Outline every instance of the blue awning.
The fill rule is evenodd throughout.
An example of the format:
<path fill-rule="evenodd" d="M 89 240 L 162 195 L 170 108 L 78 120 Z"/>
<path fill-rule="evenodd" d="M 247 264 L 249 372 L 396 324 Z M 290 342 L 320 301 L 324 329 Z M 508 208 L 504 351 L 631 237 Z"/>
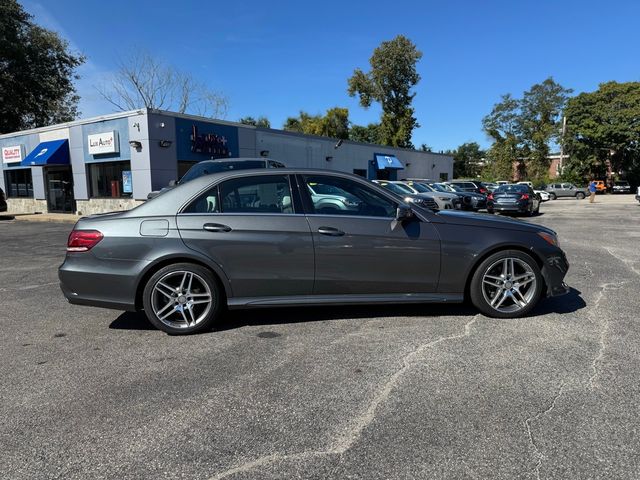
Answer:
<path fill-rule="evenodd" d="M 376 154 L 375 158 L 378 169 L 404 169 L 404 167 L 400 161 L 396 157 L 392 155 L 388 155 Z"/>
<path fill-rule="evenodd" d="M 42 142 L 30 153 L 22 160 L 21 165 L 26 166 L 62 165 L 66 165 L 70 164 L 70 157 L 68 144 L 68 140 L 58 140 Z"/>

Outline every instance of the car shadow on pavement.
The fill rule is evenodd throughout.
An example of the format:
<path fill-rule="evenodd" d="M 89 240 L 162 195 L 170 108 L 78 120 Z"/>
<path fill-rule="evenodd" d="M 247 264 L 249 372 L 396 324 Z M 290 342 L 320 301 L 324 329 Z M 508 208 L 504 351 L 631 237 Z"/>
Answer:
<path fill-rule="evenodd" d="M 586 307 L 586 303 L 581 296 L 581 292 L 574 288 L 570 288 L 570 291 L 565 295 L 543 299 L 533 310 L 530 316 L 538 316 L 555 313 L 558 314 L 573 313 Z"/>
<path fill-rule="evenodd" d="M 358 319 L 413 317 L 468 317 L 478 314 L 477 310 L 465 302 L 464 304 L 416 304 L 327 306 L 247 309 L 226 311 L 213 331 L 225 331 L 247 326 L 256 326 L 277 325 L 324 321 L 348 321 Z M 569 293 L 563 296 L 544 299 L 528 316 L 535 317 L 554 313 L 558 314 L 571 313 L 583 308 L 587 305 L 581 297 L 581 291 L 571 288 Z M 147 319 L 143 312 L 123 312 L 109 325 L 109 329 L 128 330 L 156 330 Z"/>
<path fill-rule="evenodd" d="M 465 304 L 421 304 L 399 305 L 366 305 L 295 307 L 279 308 L 261 308 L 226 311 L 213 331 L 231 330 L 245 326 L 253 326 L 301 323 L 323 321 L 347 321 L 357 319 L 407 317 L 469 316 L 478 314 L 474 308 Z M 109 329 L 136 330 L 152 330 L 156 328 L 146 319 L 144 312 L 123 312 L 109 325 Z"/>

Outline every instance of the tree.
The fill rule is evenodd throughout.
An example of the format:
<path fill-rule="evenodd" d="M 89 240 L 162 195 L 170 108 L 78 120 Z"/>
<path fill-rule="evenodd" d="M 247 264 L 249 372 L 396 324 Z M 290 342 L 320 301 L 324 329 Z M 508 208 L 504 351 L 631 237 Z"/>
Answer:
<path fill-rule="evenodd" d="M 548 174 L 550 163 L 550 144 L 558 142 L 561 132 L 561 115 L 567 101 L 568 97 L 572 90 L 566 89 L 554 81 L 551 76 L 541 83 L 533 85 L 524 95 L 520 103 L 519 129 L 523 143 L 528 152 L 526 163 L 527 172 L 528 176 L 534 179 L 544 179 Z"/>
<path fill-rule="evenodd" d="M 432 152 L 432 147 L 424 143 L 422 143 L 419 149 L 419 151 L 426 152 Z"/>
<path fill-rule="evenodd" d="M 349 139 L 349 130 L 348 109 L 344 108 L 336 107 L 328 110 L 324 116 L 320 115 L 311 115 L 301 110 L 299 117 L 290 117 L 286 119 L 283 129 L 290 131 L 294 131 L 302 133 L 342 139 Z"/>
<path fill-rule="evenodd" d="M 502 96 L 501 102 L 495 104 L 490 114 L 483 118 L 482 122 L 484 131 L 494 142 L 487 152 L 488 163 L 483 174 L 488 178 L 502 180 L 511 180 L 513 176 L 513 164 L 518 161 L 522 153 L 520 123 L 518 119 L 519 111 L 519 102 L 510 95 L 510 93 Z"/>
<path fill-rule="evenodd" d="M 75 120 L 79 114 L 77 107 L 79 99 L 74 84 L 78 77 L 75 70 L 86 61 L 83 56 L 71 52 L 67 41 L 60 37 L 58 33 L 43 28 L 33 23 L 32 18 L 15 0 L 0 0 L 0 134 Z"/>
<path fill-rule="evenodd" d="M 479 144 L 475 142 L 468 142 L 459 146 L 456 150 L 447 152 L 454 157 L 453 174 L 455 178 L 463 178 L 465 177 L 474 178 L 481 174 L 481 161 L 486 156 L 485 152 L 481 149 Z"/>
<path fill-rule="evenodd" d="M 247 125 L 250 125 L 263 128 L 271 128 L 270 122 L 267 117 L 261 116 L 256 119 L 250 116 L 240 118 L 239 123 Z"/>
<path fill-rule="evenodd" d="M 353 141 L 359 142 L 376 144 L 380 144 L 379 133 L 380 125 L 375 123 L 371 123 L 366 126 L 364 126 L 353 124 L 349 131 L 349 139 Z"/>
<path fill-rule="evenodd" d="M 123 111 L 144 108 L 175 111 L 179 113 L 187 113 L 214 118 L 225 118 L 228 106 L 226 97 L 210 89 L 203 83 L 195 79 L 191 74 L 183 72 L 169 65 L 145 52 L 136 52 L 119 63 L 117 71 L 108 86 L 104 86 L 98 89 L 100 95 L 118 110 Z"/>
<path fill-rule="evenodd" d="M 382 116 L 379 128 L 379 139 L 380 143 L 391 146 L 412 148 L 411 138 L 413 130 L 419 126 L 415 117 L 412 102 L 415 95 L 411 89 L 421 80 L 415 66 L 423 55 L 410 40 L 402 35 L 398 35 L 393 40 L 384 42 L 376 48 L 370 60 L 371 70 L 366 73 L 359 69 L 355 70 L 352 77 L 348 79 L 348 92 L 350 96 L 359 96 L 360 105 L 368 109 L 374 101 L 382 106 Z"/>
<path fill-rule="evenodd" d="M 613 81 L 601 84 L 596 92 L 582 93 L 568 101 L 565 113 L 567 120 L 567 133 L 565 139 L 565 150 L 569 155 L 564 174 L 578 176 L 584 179 L 594 175 L 604 179 L 609 162 L 613 173 L 625 175 L 632 183 L 640 184 L 640 82 L 618 83 Z"/>
<path fill-rule="evenodd" d="M 548 177 L 550 146 L 558 141 L 560 134 L 560 122 L 562 111 L 572 90 L 563 88 L 550 77 L 539 84 L 534 85 L 524 93 L 522 99 L 516 99 L 509 94 L 503 95 L 500 102 L 494 105 L 492 112 L 483 119 L 483 130 L 494 141 L 487 153 L 488 163 L 487 175 L 500 179 L 513 177 L 514 165 L 519 171 L 519 175 L 527 177 L 532 180 L 543 181 Z"/>

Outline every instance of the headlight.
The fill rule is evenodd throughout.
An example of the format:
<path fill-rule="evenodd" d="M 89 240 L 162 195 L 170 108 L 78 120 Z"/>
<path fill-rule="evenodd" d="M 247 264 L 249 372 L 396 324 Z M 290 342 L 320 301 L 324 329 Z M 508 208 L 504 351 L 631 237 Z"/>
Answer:
<path fill-rule="evenodd" d="M 550 244 L 554 246 L 559 247 L 559 241 L 557 235 L 555 235 L 545 232 L 538 232 L 538 235 L 541 237 Z"/>
<path fill-rule="evenodd" d="M 405 201 L 408 202 L 419 204 L 424 203 L 424 199 L 420 198 L 407 197 L 406 196 Z"/>
<path fill-rule="evenodd" d="M 356 207 L 360 204 L 357 202 L 350 201 L 346 199 L 342 199 L 342 203 L 346 206 L 351 207 Z"/>
<path fill-rule="evenodd" d="M 437 197 L 442 201 L 451 201 L 451 198 L 449 197 Z"/>

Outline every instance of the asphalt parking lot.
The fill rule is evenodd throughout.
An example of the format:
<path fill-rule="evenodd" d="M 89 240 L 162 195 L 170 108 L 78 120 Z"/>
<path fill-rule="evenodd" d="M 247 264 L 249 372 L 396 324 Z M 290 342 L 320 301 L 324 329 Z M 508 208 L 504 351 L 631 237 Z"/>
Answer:
<path fill-rule="evenodd" d="M 231 313 L 218 331 L 187 337 L 172 337 L 151 328 L 141 315 L 68 305 L 58 289 L 56 269 L 62 260 L 70 224 L 15 221 L 0 222 L 1 361 L 0 366 L 0 473 L 7 479 L 346 478 L 471 478 L 637 479 L 640 475 L 640 329 L 638 322 L 640 307 L 640 205 L 629 195 L 588 205 L 588 201 L 565 200 L 543 203 L 540 216 L 529 220 L 556 229 L 572 266 L 566 280 L 574 290 L 567 296 L 543 302 L 530 317 L 516 320 L 489 319 L 464 306 L 404 306 L 259 310 Z"/>

